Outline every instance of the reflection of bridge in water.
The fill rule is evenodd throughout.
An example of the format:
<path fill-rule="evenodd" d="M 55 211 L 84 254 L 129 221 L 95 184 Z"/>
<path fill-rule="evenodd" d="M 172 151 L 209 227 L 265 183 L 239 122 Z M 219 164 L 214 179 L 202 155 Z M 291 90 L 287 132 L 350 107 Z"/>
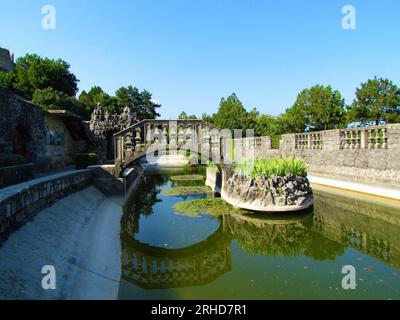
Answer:
<path fill-rule="evenodd" d="M 250 216 L 228 215 L 219 217 L 220 227 L 216 232 L 201 242 L 182 249 L 170 249 L 152 246 L 133 239 L 132 235 L 138 232 L 138 215 L 128 214 L 129 222 L 125 223 L 125 234 L 122 238 L 122 278 L 142 288 L 149 289 L 160 289 L 199 286 L 210 283 L 231 270 L 231 241 L 236 240 L 239 246 L 245 251 L 264 256 L 307 256 L 319 261 L 335 260 L 337 256 L 342 255 L 349 246 L 357 250 L 396 268 L 400 268 L 400 209 L 393 207 L 373 204 L 359 199 L 347 198 L 333 193 L 316 190 L 314 212 L 292 215 L 259 216 L 255 214 Z"/>
<path fill-rule="evenodd" d="M 213 234 L 203 241 L 188 247 L 177 249 L 170 249 L 152 246 L 138 241 L 131 238 L 123 241 L 122 248 L 122 278 L 139 286 L 146 289 L 159 289 L 198 286 L 212 282 L 221 275 L 231 270 L 231 253 L 230 240 L 225 238 L 223 230 L 223 223 L 221 223 L 219 229 Z"/>

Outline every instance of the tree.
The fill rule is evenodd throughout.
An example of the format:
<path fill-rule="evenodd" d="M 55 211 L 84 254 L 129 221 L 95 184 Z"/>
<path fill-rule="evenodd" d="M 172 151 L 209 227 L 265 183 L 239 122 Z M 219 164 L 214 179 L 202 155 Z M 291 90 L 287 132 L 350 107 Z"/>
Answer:
<path fill-rule="evenodd" d="M 12 82 L 12 88 L 27 97 L 28 99 L 32 99 L 33 95 L 36 90 L 41 90 L 51 88 L 56 91 L 62 92 L 68 96 L 75 96 L 78 90 L 77 86 L 78 81 L 74 74 L 69 71 L 70 65 L 61 59 L 55 60 L 41 57 L 35 54 L 28 54 L 23 57 L 17 59 L 15 69 L 11 72 Z"/>
<path fill-rule="evenodd" d="M 95 107 L 99 104 L 101 104 L 105 110 L 112 114 L 120 113 L 120 109 L 117 102 L 116 98 L 111 96 L 102 90 L 102 88 L 98 86 L 93 86 L 89 92 L 83 91 L 82 92 L 79 97 L 79 101 L 81 102 L 84 107 L 85 111 L 90 115 Z"/>
<path fill-rule="evenodd" d="M 13 89 L 14 75 L 12 72 L 8 72 L 0 71 L 0 88 L 11 90 Z"/>
<path fill-rule="evenodd" d="M 188 116 L 183 110 L 179 116 L 178 115 L 178 120 L 195 120 L 198 118 L 194 115 L 190 115 Z"/>
<path fill-rule="evenodd" d="M 281 133 L 280 128 L 278 124 L 278 120 L 273 116 L 266 114 L 265 115 L 261 115 L 256 119 L 255 130 L 255 135 L 258 136 L 271 136 L 276 135 Z"/>
<path fill-rule="evenodd" d="M 400 88 L 388 79 L 376 78 L 370 79 L 366 82 L 361 84 L 361 87 L 356 89 L 356 97 L 352 104 L 348 109 L 348 115 L 349 121 L 355 121 L 364 124 L 369 121 L 374 121 L 376 125 L 382 120 L 389 123 L 392 122 L 400 122 Z"/>
<path fill-rule="evenodd" d="M 325 86 L 317 85 L 311 88 L 301 91 L 292 107 L 286 110 L 279 120 L 284 129 L 285 132 L 303 132 L 306 130 L 310 130 L 315 131 L 332 129 L 342 127 L 345 123 L 345 102 L 338 90 L 333 91 L 331 86 Z"/>
<path fill-rule="evenodd" d="M 57 91 L 51 88 L 47 88 L 45 89 L 39 89 L 35 90 L 35 91 L 32 98 L 32 102 L 40 107 L 45 110 L 54 110 L 61 109 L 65 108 L 65 103 L 67 99 L 66 95 L 59 91 Z"/>
<path fill-rule="evenodd" d="M 229 129 L 233 132 L 234 129 L 246 129 L 246 124 L 247 112 L 243 105 L 234 93 L 229 96 L 229 97 L 221 99 L 218 111 L 211 117 L 212 123 L 216 126 L 222 129 Z"/>
<path fill-rule="evenodd" d="M 124 107 L 128 106 L 132 113 L 136 115 L 137 120 L 153 119 L 160 116 L 156 110 L 162 106 L 156 103 L 152 100 L 152 95 L 149 91 L 145 90 L 141 92 L 135 87 L 129 86 L 119 88 L 116 92 L 117 105 L 119 113 L 122 112 Z"/>
<path fill-rule="evenodd" d="M 80 116 L 84 119 L 88 119 L 89 115 L 82 104 L 75 97 L 71 97 L 66 95 L 61 91 L 57 91 L 51 88 L 47 88 L 45 89 L 39 89 L 35 90 L 32 98 L 32 102 L 36 105 L 40 106 L 44 110 L 66 110 L 76 114 Z"/>
<path fill-rule="evenodd" d="M 203 113 L 201 117 L 202 120 L 213 124 L 213 116 L 211 115 L 206 114 L 208 113 Z"/>

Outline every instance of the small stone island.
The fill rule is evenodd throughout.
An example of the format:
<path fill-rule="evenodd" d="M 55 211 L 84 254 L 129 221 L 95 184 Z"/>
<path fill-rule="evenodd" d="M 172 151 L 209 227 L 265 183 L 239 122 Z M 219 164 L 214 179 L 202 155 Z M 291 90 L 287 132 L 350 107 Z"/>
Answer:
<path fill-rule="evenodd" d="M 238 208 L 258 212 L 288 212 L 305 210 L 313 205 L 313 191 L 308 180 L 306 170 L 306 165 L 301 161 L 296 159 L 282 158 L 272 158 L 238 162 L 238 163 L 230 165 L 220 165 L 221 172 L 218 171 L 218 167 L 214 165 L 207 168 L 207 177 L 206 184 L 220 193 L 222 198 L 230 204 Z M 212 177 L 219 174 L 221 178 Z M 216 186 L 218 180 L 221 186 Z"/>

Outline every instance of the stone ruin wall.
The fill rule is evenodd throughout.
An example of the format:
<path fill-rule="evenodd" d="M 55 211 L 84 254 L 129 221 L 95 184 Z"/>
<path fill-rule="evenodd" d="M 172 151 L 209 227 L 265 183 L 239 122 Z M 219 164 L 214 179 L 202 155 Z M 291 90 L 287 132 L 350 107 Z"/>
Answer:
<path fill-rule="evenodd" d="M 74 158 L 76 153 L 85 151 L 88 147 L 84 140 L 73 140 L 69 130 L 66 126 L 62 117 L 45 112 L 37 106 L 12 93 L 0 89 L 0 114 L 4 116 L 0 116 L 0 153 L 16 153 L 15 144 L 13 141 L 13 137 L 17 131 L 22 133 L 26 159 L 35 164 L 35 171 L 40 171 L 61 168 L 74 163 Z"/>

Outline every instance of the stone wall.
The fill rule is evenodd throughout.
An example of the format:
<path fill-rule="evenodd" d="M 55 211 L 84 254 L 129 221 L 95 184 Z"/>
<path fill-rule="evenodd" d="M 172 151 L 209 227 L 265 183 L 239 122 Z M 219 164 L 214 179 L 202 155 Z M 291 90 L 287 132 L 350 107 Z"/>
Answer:
<path fill-rule="evenodd" d="M 45 132 L 46 136 L 45 145 L 45 154 L 48 164 L 49 169 L 64 167 L 74 164 L 75 155 L 80 152 L 84 152 L 86 148 L 86 144 L 82 139 L 76 140 L 73 139 L 68 128 L 65 123 L 62 117 L 52 114 L 45 114 L 44 120 L 45 122 Z"/>
<path fill-rule="evenodd" d="M 80 170 L 74 172 L 58 174 L 33 180 L 13 186 L 8 187 L 1 190 L 0 199 L 0 236 L 12 231 L 16 227 L 22 224 L 33 215 L 56 201 L 65 196 L 89 186 L 92 182 L 92 170 Z"/>
<path fill-rule="evenodd" d="M 13 139 L 22 143 L 20 152 L 31 162 L 41 166 L 45 161 L 45 141 L 44 112 L 38 107 L 24 100 L 16 95 L 7 92 L 0 89 L 0 153 L 12 153 L 16 152 Z"/>
<path fill-rule="evenodd" d="M 28 161 L 34 163 L 36 171 L 49 170 L 64 167 L 73 163 L 74 159 L 76 153 L 86 151 L 90 146 L 89 134 L 79 117 L 64 111 L 56 111 L 52 110 L 47 113 L 37 106 L 10 92 L 0 89 L 0 153 L 17 153 L 26 157 Z"/>
<path fill-rule="evenodd" d="M 23 165 L 13 166 L 0 168 L 0 189 L 8 186 L 23 182 L 29 180 L 33 178 L 33 164 L 25 164 Z"/>
<path fill-rule="evenodd" d="M 0 71 L 4 71 L 8 72 L 13 70 L 14 68 L 14 55 L 10 53 L 10 51 L 6 49 L 2 48 L 0 48 Z"/>
<path fill-rule="evenodd" d="M 382 186 L 400 187 L 400 124 L 391 124 L 383 126 L 351 129 L 342 129 L 308 133 L 282 135 L 279 150 L 265 149 L 257 157 L 262 158 L 268 158 L 277 156 L 298 158 L 306 162 L 309 167 L 308 174 L 331 178 L 335 178 L 348 181 L 381 185 Z"/>

